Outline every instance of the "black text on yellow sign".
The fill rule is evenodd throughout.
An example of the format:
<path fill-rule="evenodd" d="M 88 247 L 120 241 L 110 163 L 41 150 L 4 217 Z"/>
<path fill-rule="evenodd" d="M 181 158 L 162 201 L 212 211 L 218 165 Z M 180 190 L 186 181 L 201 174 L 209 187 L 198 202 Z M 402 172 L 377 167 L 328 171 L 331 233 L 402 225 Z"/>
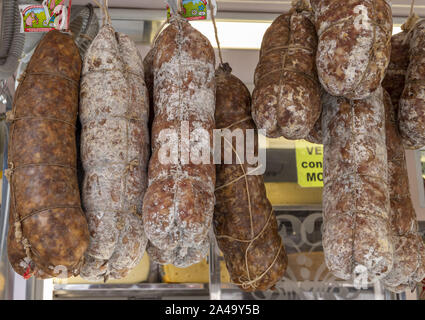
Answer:
<path fill-rule="evenodd" d="M 304 141 L 296 141 L 295 145 L 296 147 L 296 156 L 297 170 L 298 184 L 302 187 L 308 188 L 315 187 L 323 187 L 323 146 L 321 145 L 314 144 Z"/>

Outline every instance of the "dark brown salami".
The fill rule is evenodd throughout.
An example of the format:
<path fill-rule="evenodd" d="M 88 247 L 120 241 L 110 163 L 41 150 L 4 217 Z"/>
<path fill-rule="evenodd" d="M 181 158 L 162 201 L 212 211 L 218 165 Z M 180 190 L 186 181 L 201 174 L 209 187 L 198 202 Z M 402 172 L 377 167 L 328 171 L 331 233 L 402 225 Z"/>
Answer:
<path fill-rule="evenodd" d="M 391 41 L 391 57 L 390 62 L 386 71 L 385 77 L 382 83 L 383 88 L 390 94 L 393 107 L 395 108 L 395 116 L 398 112 L 399 101 L 405 86 L 405 79 L 409 62 L 409 43 L 406 38 L 408 34 L 407 32 L 401 32 L 392 36 Z"/>
<path fill-rule="evenodd" d="M 400 132 L 405 143 L 408 147 L 416 149 L 425 146 L 425 20 L 420 20 L 413 28 L 411 32 L 411 37 L 409 37 L 409 65 L 407 70 L 406 79 L 404 90 L 400 99 L 398 117 Z"/>
<path fill-rule="evenodd" d="M 319 39 L 317 53 L 317 69 L 320 81 L 323 86 L 328 93 L 335 96 L 343 96 L 350 99 L 362 99 L 368 97 L 380 86 L 390 59 L 392 27 L 392 14 L 389 1 L 383 0 L 350 0 L 346 1 L 336 0 L 310 0 L 315 14 L 316 27 Z"/>
<path fill-rule="evenodd" d="M 385 117 L 382 88 L 379 88 L 369 99 L 351 101 L 344 98 L 325 95 L 322 100 L 323 104 L 322 124 L 324 147 L 324 171 L 323 210 L 324 220 L 323 243 L 326 262 L 329 269 L 335 276 L 344 279 L 354 278 L 355 281 L 375 281 L 380 279 L 390 272 L 393 264 L 393 248 L 391 239 L 389 190 L 387 176 L 388 172 L 387 155 L 385 140 Z"/>
<path fill-rule="evenodd" d="M 304 139 L 313 127 L 321 112 L 320 95 L 320 87 L 317 77 L 315 62 L 315 58 L 317 46 L 317 38 L 314 26 L 310 19 L 312 18 L 311 12 L 307 10 L 293 10 L 289 13 L 279 16 L 272 24 L 266 32 L 263 38 L 260 54 L 260 59 L 255 72 L 255 89 L 253 93 L 253 100 L 252 109 L 253 118 L 258 128 L 266 130 L 266 136 L 274 138 L 283 136 L 288 139 Z"/>
<path fill-rule="evenodd" d="M 404 148 L 397 127 L 394 108 L 392 104 L 390 95 L 384 91 L 384 99 L 386 115 L 386 137 L 388 161 L 388 183 L 390 190 L 391 218 L 392 236 L 394 247 L 394 264 L 392 270 L 382 281 L 387 288 L 392 291 L 397 292 L 405 291 L 403 286 L 414 284 L 422 280 L 425 276 L 425 262 L 421 253 L 424 249 L 422 240 L 418 233 L 418 226 L 416 215 L 410 195 L 407 168 Z"/>
<path fill-rule="evenodd" d="M 153 89 L 154 83 L 153 64 L 153 60 L 155 55 L 155 51 L 156 49 L 154 46 L 147 54 L 144 59 L 143 61 L 144 73 L 145 81 L 148 92 L 149 98 L 149 126 L 150 130 L 151 130 L 154 118 L 154 108 Z"/>
<path fill-rule="evenodd" d="M 246 291 L 266 290 L 274 286 L 283 276 L 287 266 L 287 258 L 282 239 L 278 233 L 276 219 L 271 204 L 267 198 L 265 187 L 262 175 L 250 175 L 251 168 L 246 162 L 242 164 L 224 164 L 217 165 L 217 175 L 216 202 L 214 217 L 215 232 L 219 247 L 223 253 L 232 281 Z M 241 130 L 246 133 L 248 129 L 256 129 L 255 125 L 251 118 L 251 99 L 249 91 L 241 81 L 231 74 L 231 69 L 227 63 L 220 66 L 216 72 L 216 125 L 218 129 Z M 223 137 L 221 146 L 231 143 Z M 233 145 L 234 150 L 238 149 L 235 141 Z M 224 151 L 220 161 L 224 163 Z"/>
<path fill-rule="evenodd" d="M 71 36 L 57 31 L 51 31 L 44 36 L 33 55 L 16 92 L 12 113 L 9 117 L 11 121 L 8 164 L 10 169 L 8 173 L 11 191 L 10 224 L 8 239 L 8 249 L 9 261 L 16 272 L 27 277 L 31 275 L 41 278 L 47 278 L 55 276 L 67 277 L 77 273 L 89 240 L 87 222 L 82 211 L 76 171 L 76 140 L 75 133 L 78 108 L 78 98 L 81 63 L 79 51 Z"/>
<path fill-rule="evenodd" d="M 88 219 L 91 238 L 90 245 L 85 255 L 86 259 L 81 269 L 81 277 L 90 280 L 117 279 L 125 277 L 131 269 L 137 266 L 144 254 L 147 240 L 143 227 L 142 212 L 142 203 L 147 184 L 147 168 L 150 142 L 148 128 L 149 107 L 147 90 L 144 81 L 143 62 L 135 45 L 128 36 L 118 33 L 109 25 L 105 25 L 99 32 L 87 52 L 84 61 L 81 85 L 80 119 L 82 124 L 81 147 L 81 155 L 85 173 L 82 193 L 84 210 Z"/>
<path fill-rule="evenodd" d="M 215 166 L 211 160 L 211 149 L 214 129 L 215 91 L 214 65 L 215 61 L 214 51 L 208 40 L 179 15 L 175 15 L 170 21 L 170 25 L 160 34 L 156 42 L 157 49 L 153 61 L 153 70 L 154 80 L 153 93 L 155 116 L 152 128 L 152 155 L 149 165 L 149 186 L 144 199 L 143 210 L 144 226 L 150 242 L 150 248 L 155 247 L 157 252 L 163 252 L 164 256 L 156 260 L 157 262 L 184 265 L 189 265 L 200 261 L 201 256 L 190 252 L 203 252 L 212 220 L 214 209 Z M 197 150 L 206 150 L 207 162 L 196 163 L 192 160 Z"/>

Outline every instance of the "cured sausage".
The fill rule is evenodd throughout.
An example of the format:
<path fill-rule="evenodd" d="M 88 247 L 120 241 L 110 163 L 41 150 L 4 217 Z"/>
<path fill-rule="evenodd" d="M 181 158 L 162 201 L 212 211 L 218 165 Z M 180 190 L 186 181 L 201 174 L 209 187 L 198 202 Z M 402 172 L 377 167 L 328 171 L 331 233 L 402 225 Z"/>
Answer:
<path fill-rule="evenodd" d="M 76 172 L 76 139 L 75 132 L 78 109 L 78 98 L 81 63 L 79 51 L 71 36 L 57 31 L 50 31 L 41 40 L 34 53 L 22 78 L 15 94 L 13 109 L 9 117 L 11 123 L 8 165 L 10 169 L 7 173 L 11 192 L 10 219 L 8 238 L 8 254 L 11 265 L 17 273 L 26 277 L 33 275 L 39 278 L 47 278 L 56 276 L 67 277 L 77 273 L 89 241 L 87 222 L 82 210 Z"/>
<path fill-rule="evenodd" d="M 90 245 L 85 255 L 85 261 L 81 269 L 81 276 L 87 280 L 116 279 L 125 277 L 129 271 L 139 263 L 143 256 L 147 242 L 143 227 L 142 212 L 142 201 L 147 185 L 147 167 L 150 142 L 148 128 L 149 107 L 147 90 L 144 81 L 143 62 L 134 43 L 125 35 L 116 32 L 108 23 L 100 31 L 89 48 L 84 60 L 81 88 L 80 119 L 82 124 L 81 153 L 84 170 L 83 195 L 83 205 L 89 224 L 91 238 Z"/>
<path fill-rule="evenodd" d="M 252 114 L 257 127 L 265 130 L 268 137 L 275 138 L 283 136 L 288 139 L 304 139 L 313 127 L 321 112 L 320 95 L 320 85 L 316 74 L 315 58 L 317 46 L 317 38 L 314 25 L 311 21 L 312 16 L 310 11 L 302 7 L 301 8 L 279 16 L 272 24 L 266 32 L 263 38 L 260 54 L 260 59 L 255 72 L 255 88 L 253 94 Z"/>
<path fill-rule="evenodd" d="M 153 90 L 154 82 L 153 65 L 153 61 L 155 54 L 156 47 L 153 47 L 147 54 L 144 59 L 143 61 L 144 73 L 145 81 L 149 96 L 149 126 L 150 130 L 151 130 L 154 118 L 154 107 Z"/>
<path fill-rule="evenodd" d="M 394 265 L 392 270 L 382 281 L 387 288 L 392 291 L 397 292 L 405 291 L 405 287 L 413 283 L 420 282 L 425 276 L 425 260 L 423 260 L 424 248 L 423 242 L 418 232 L 418 226 L 416 215 L 410 195 L 407 168 L 404 148 L 397 127 L 395 116 L 395 112 L 392 104 L 390 95 L 384 91 L 384 99 L 386 115 L 386 136 L 388 163 L 388 172 L 390 193 L 392 238 L 394 245 Z"/>
<path fill-rule="evenodd" d="M 288 262 L 284 246 L 278 231 L 277 222 L 271 204 L 267 198 L 266 191 L 262 175 L 255 175 L 249 164 L 245 162 L 240 164 L 224 164 L 224 152 L 222 152 L 221 164 L 217 165 L 217 176 L 216 203 L 214 217 L 214 228 L 219 247 L 223 253 L 232 281 L 246 291 L 266 290 L 274 286 L 284 275 Z M 217 129 L 228 129 L 232 131 L 242 130 L 247 138 L 247 129 L 257 129 L 251 117 L 251 97 L 247 88 L 240 80 L 231 74 L 231 68 L 227 63 L 219 67 L 216 72 L 216 109 L 215 116 Z M 221 145 L 225 147 L 231 143 L 224 137 Z M 236 142 L 232 143 L 235 157 L 237 149 Z"/>
<path fill-rule="evenodd" d="M 359 282 L 368 281 L 372 282 L 380 279 L 390 272 L 393 264 L 393 248 L 391 239 L 390 218 L 389 214 L 390 210 L 388 178 L 388 170 L 385 134 L 385 117 L 382 87 L 366 100 L 350 100 L 340 97 L 334 97 L 327 94 L 322 98 L 323 105 L 322 124 L 324 147 L 324 171 L 323 210 L 324 220 L 323 243 L 326 263 L 330 271 L 336 276 L 343 279 L 353 278 Z"/>
<path fill-rule="evenodd" d="M 425 146 L 425 75 L 424 71 L 425 67 L 425 20 L 420 20 L 413 28 L 411 32 L 411 37 L 409 40 L 409 52 L 410 62 L 407 70 L 405 86 L 399 104 L 399 112 L 398 116 L 400 132 L 403 139 L 408 147 L 415 149 Z"/>
<path fill-rule="evenodd" d="M 207 237 L 202 243 L 192 247 L 179 247 L 178 249 L 164 250 L 159 249 L 151 244 L 150 242 L 148 243 L 147 252 L 150 258 L 154 261 L 159 264 L 169 264 L 171 261 L 174 266 L 180 268 L 184 268 L 188 267 L 193 264 L 197 263 L 201 261 L 205 258 L 209 251 L 210 245 L 209 240 Z"/>
<path fill-rule="evenodd" d="M 314 12 L 318 37 L 318 44 L 316 61 L 318 74 L 321 83 L 326 91 L 333 96 L 343 96 L 349 99 L 363 99 L 369 96 L 380 86 L 390 59 L 392 28 L 392 14 L 389 1 L 383 0 L 352 0 L 348 1 L 332 0 L 310 0 Z"/>
<path fill-rule="evenodd" d="M 399 101 L 404 89 L 405 85 L 405 79 L 409 63 L 409 42 L 405 40 L 409 34 L 406 32 L 401 32 L 392 36 L 391 41 L 391 58 L 386 72 L 385 77 L 382 83 L 382 87 L 390 94 L 393 107 L 394 107 L 396 116 L 398 115 L 398 111 Z"/>
<path fill-rule="evenodd" d="M 157 48 L 153 61 L 154 88 L 153 93 L 155 116 L 152 128 L 152 155 L 149 165 L 149 186 L 144 199 L 143 208 L 144 227 L 150 242 L 150 247 L 155 247 L 158 252 L 168 252 L 154 262 L 187 265 L 198 262 L 206 256 L 190 255 L 190 251 L 202 251 L 211 225 L 214 207 L 215 167 L 211 159 L 214 122 L 215 98 L 215 85 L 214 70 L 215 58 L 214 51 L 208 40 L 179 15 L 173 15 L 168 26 L 158 37 L 156 43 Z"/>

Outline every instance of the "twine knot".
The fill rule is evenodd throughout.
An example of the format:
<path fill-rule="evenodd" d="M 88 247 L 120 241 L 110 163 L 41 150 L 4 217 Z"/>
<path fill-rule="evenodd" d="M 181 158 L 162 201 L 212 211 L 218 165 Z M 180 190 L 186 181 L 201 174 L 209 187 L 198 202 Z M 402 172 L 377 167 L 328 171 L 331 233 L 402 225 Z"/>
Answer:
<path fill-rule="evenodd" d="M 408 32 L 414 27 L 420 18 L 419 17 L 416 13 L 415 13 L 410 16 L 409 17 L 407 20 L 401 27 L 402 30 Z"/>
<path fill-rule="evenodd" d="M 255 279 L 250 281 L 242 276 L 238 278 L 240 284 L 238 285 L 242 287 L 242 289 L 246 290 L 250 288 L 256 290 L 258 287 L 257 283 L 259 279 Z"/>
<path fill-rule="evenodd" d="M 9 182 L 10 184 L 12 177 L 12 176 L 14 172 L 14 164 L 12 163 L 10 163 L 9 168 L 5 170 L 4 175 L 5 173 L 5 176 Z"/>
<path fill-rule="evenodd" d="M 26 249 L 26 250 L 30 248 L 31 248 L 31 246 L 28 239 L 24 238 L 23 237 L 22 242 L 24 249 Z"/>
<path fill-rule="evenodd" d="M 10 183 L 13 172 L 13 170 L 11 169 L 6 169 L 5 172 L 5 176 L 9 182 Z"/>
<path fill-rule="evenodd" d="M 309 11 L 310 9 L 310 7 L 306 0 L 292 0 L 292 6 L 295 10 L 295 11 L 299 13 L 303 11 Z"/>
<path fill-rule="evenodd" d="M 15 237 L 18 242 L 20 242 L 22 239 L 22 226 L 20 221 L 16 221 L 14 224 L 15 230 Z"/>
<path fill-rule="evenodd" d="M 25 79 L 26 75 L 26 71 L 24 71 L 20 76 L 18 79 L 19 84 L 20 83 Z"/>
<path fill-rule="evenodd" d="M 139 161 L 136 159 L 135 159 L 130 162 L 129 162 L 127 166 L 126 165 L 125 173 L 127 173 L 134 170 L 138 165 L 139 167 Z"/>
<path fill-rule="evenodd" d="M 6 122 L 8 123 L 12 123 L 15 119 L 15 115 L 13 111 L 7 111 L 6 114 Z"/>
<path fill-rule="evenodd" d="M 21 242 L 25 251 L 27 257 L 31 260 L 32 260 L 31 257 L 31 246 L 28 239 L 24 238 L 23 238 Z"/>

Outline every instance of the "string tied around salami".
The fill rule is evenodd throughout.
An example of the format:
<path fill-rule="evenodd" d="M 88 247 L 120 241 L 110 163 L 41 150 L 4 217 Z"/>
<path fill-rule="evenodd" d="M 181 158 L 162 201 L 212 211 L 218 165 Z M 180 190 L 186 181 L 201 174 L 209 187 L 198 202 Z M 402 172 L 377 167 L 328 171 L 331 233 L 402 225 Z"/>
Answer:
<path fill-rule="evenodd" d="M 67 76 L 62 73 L 58 73 L 46 71 L 30 72 L 25 71 L 19 76 L 18 81 L 20 83 L 28 76 L 47 76 L 58 77 L 66 80 L 73 84 L 74 86 L 78 88 L 80 83 L 71 78 Z"/>
<path fill-rule="evenodd" d="M 26 257 L 29 262 L 26 270 L 25 274 L 27 274 L 27 279 L 33 275 L 29 272 L 32 270 L 30 263 L 32 260 L 31 250 L 31 246 L 27 238 L 24 237 L 23 233 L 23 229 L 22 222 L 17 211 L 15 207 L 15 201 L 11 201 L 14 208 L 13 212 L 14 218 L 14 234 L 17 242 L 21 244 L 25 252 Z M 13 180 L 13 174 L 15 170 L 15 166 L 13 162 L 9 162 L 9 168 L 5 170 L 5 175 L 10 185 L 12 190 L 13 183 L 12 178 Z"/>
<path fill-rule="evenodd" d="M 53 121 L 60 122 L 72 127 L 76 128 L 75 124 L 68 121 L 52 117 L 40 116 L 32 116 L 20 117 L 16 117 L 16 116 L 13 111 L 8 111 L 6 114 L 6 121 L 7 123 L 11 123 L 22 120 L 30 120 L 49 121 Z"/>
<path fill-rule="evenodd" d="M 236 285 L 241 286 L 244 290 L 251 288 L 255 290 L 258 286 L 258 282 L 272 269 L 280 255 L 283 247 L 283 243 L 282 241 L 274 258 L 270 265 L 259 275 L 252 278 L 250 273 L 250 269 L 248 263 L 248 254 L 255 241 L 263 236 L 268 227 L 272 217 L 274 216 L 273 208 L 271 209 L 267 219 L 263 227 L 259 233 L 255 235 L 254 228 L 250 191 L 249 190 L 248 175 L 258 169 L 258 166 L 254 171 L 248 172 L 246 171 L 237 152 L 230 141 L 223 136 L 224 141 L 231 146 L 232 149 L 239 161 L 243 174 L 239 177 L 223 185 L 216 188 L 216 191 L 231 185 L 242 179 L 245 179 L 245 181 L 250 219 L 251 229 L 251 239 L 240 239 L 227 235 L 217 235 L 216 238 L 245 243 L 249 243 L 245 250 L 244 257 L 245 262 L 246 276 L 239 276 L 239 282 L 232 282 Z M 246 117 L 226 127 L 226 129 L 249 120 L 251 120 L 251 117 Z"/>
<path fill-rule="evenodd" d="M 15 201 L 13 197 L 12 202 L 14 218 L 14 235 L 17 242 L 21 244 L 25 252 L 26 258 L 28 262 L 28 266 L 25 274 L 27 274 L 27 279 L 31 277 L 34 271 L 34 267 L 31 267 L 32 257 L 34 252 L 28 239 L 24 235 L 23 229 L 23 225 L 24 221 L 38 214 L 48 211 L 56 209 L 68 209 L 72 208 L 79 209 L 82 215 L 84 216 L 80 206 L 56 206 L 48 207 L 33 211 L 22 217 L 18 211 L 15 205 Z M 9 162 L 9 168 L 5 170 L 5 175 L 11 187 L 12 193 L 14 189 L 13 176 L 16 171 L 23 168 L 34 167 L 41 167 L 52 166 L 65 168 L 73 170 L 77 170 L 74 167 L 55 163 L 24 164 L 23 165 L 15 166 L 14 162 Z"/>
<path fill-rule="evenodd" d="M 267 220 L 262 229 L 256 236 L 251 239 L 239 239 L 231 236 L 225 235 L 217 235 L 216 238 L 219 239 L 227 239 L 233 241 L 245 243 L 249 243 L 245 251 L 245 264 L 247 275 L 246 279 L 243 276 L 239 277 L 239 283 L 232 282 L 235 284 L 242 287 L 243 289 L 247 289 L 251 287 L 254 289 L 257 288 L 257 283 L 272 269 L 278 258 L 280 254 L 283 247 L 283 243 L 282 242 L 272 262 L 267 269 L 253 279 L 251 279 L 248 263 L 248 254 L 251 247 L 254 243 L 257 240 L 264 234 L 271 220 L 274 215 L 274 212 L 272 208 L 269 215 Z"/>
<path fill-rule="evenodd" d="M 246 179 L 246 175 L 247 176 L 254 174 L 257 171 L 262 168 L 261 164 L 254 168 L 254 169 L 247 172 L 244 171 L 244 174 L 233 180 L 225 184 L 215 188 L 215 192 L 222 189 L 233 184 L 242 179 Z M 240 124 L 244 122 L 252 120 L 252 117 L 246 117 L 229 125 L 226 127 L 220 129 L 223 130 L 228 129 L 232 127 Z M 228 140 L 223 137 L 227 143 L 231 143 Z M 236 152 L 234 148 L 232 147 L 234 152 Z M 226 65 L 225 63 L 224 66 Z"/>

